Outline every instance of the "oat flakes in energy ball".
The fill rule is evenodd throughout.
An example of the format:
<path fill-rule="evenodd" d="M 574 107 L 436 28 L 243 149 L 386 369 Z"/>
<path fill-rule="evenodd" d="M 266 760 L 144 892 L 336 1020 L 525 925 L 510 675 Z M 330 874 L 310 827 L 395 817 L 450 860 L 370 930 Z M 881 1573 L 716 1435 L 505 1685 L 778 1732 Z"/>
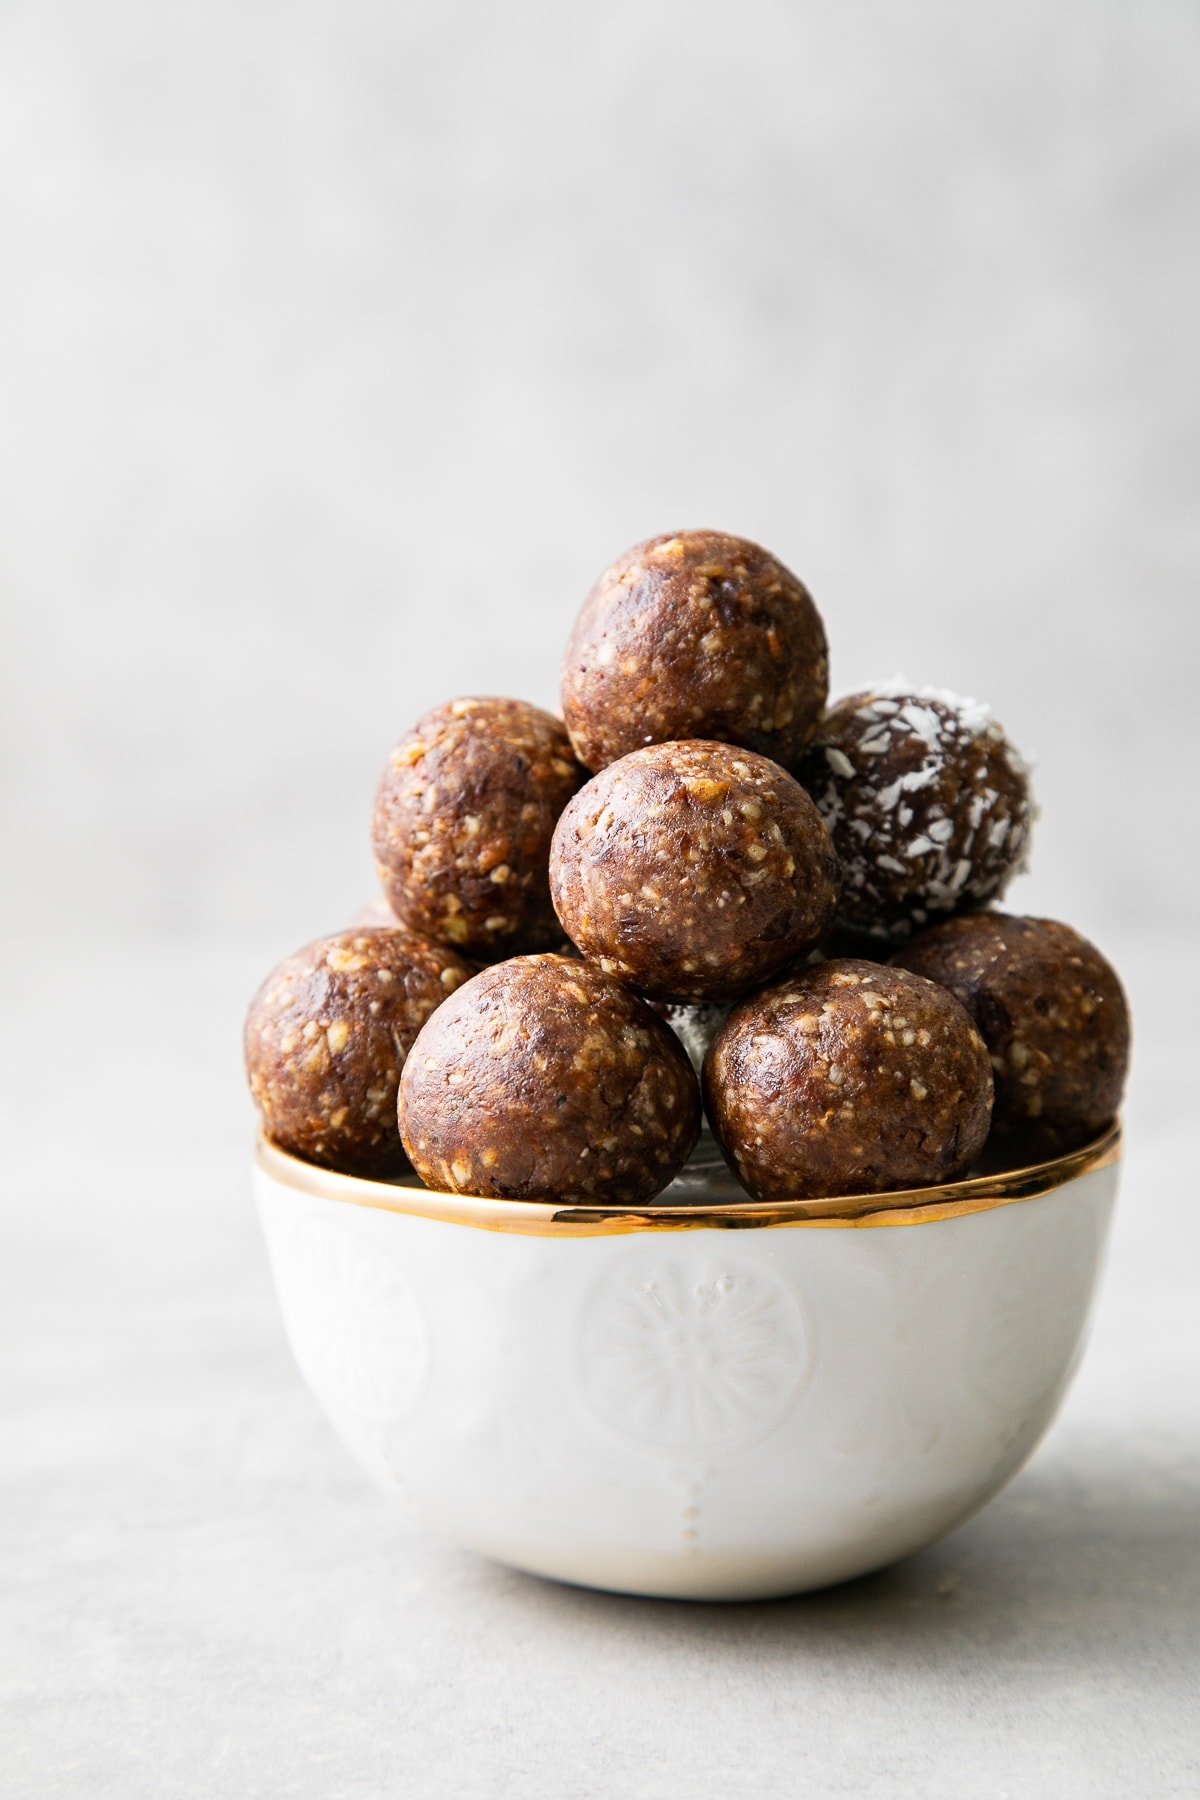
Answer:
<path fill-rule="evenodd" d="M 608 766 L 575 796 L 556 828 L 551 855 L 551 886 L 561 922 L 575 944 L 606 971 L 657 1001 L 708 1002 L 734 999 L 781 970 L 814 945 L 832 918 L 838 894 L 838 861 L 816 808 L 799 784 L 778 765 L 751 752 L 712 742 L 673 742 L 642 749 Z"/>
<path fill-rule="evenodd" d="M 585 778 L 559 720 L 526 702 L 496 698 L 461 698 L 428 712 L 391 754 L 377 789 L 373 821 L 373 840 L 380 882 L 395 914 L 408 928 L 486 963 L 523 951 L 555 947 L 561 936 L 550 897 L 547 868 L 550 839 L 561 810 Z"/>
<path fill-rule="evenodd" d="M 699 1134 L 700 1106 L 697 1082 L 684 1050 L 649 1006 L 593 965 L 543 954 L 491 966 L 464 986 L 431 1020 L 408 1057 L 399 1095 L 399 1123 L 408 1153 L 426 1185 L 439 1190 L 496 1198 L 642 1204 L 665 1188 L 685 1164 Z"/>
<path fill-rule="evenodd" d="M 396 1094 L 403 1060 L 425 1021 L 473 971 L 455 952 L 424 942 L 403 930 L 358 929 L 319 939 L 283 961 L 263 982 L 251 1004 L 245 1026 L 245 1062 L 250 1086 L 268 1138 L 300 1158 L 347 1173 L 381 1177 L 403 1172 L 407 1164 L 395 1119 Z"/>
<path fill-rule="evenodd" d="M 985 1046 L 961 1005 L 946 991 L 923 977 L 863 960 L 839 959 L 809 968 L 742 1002 L 718 1034 L 704 1064 L 704 1094 L 709 1120 L 730 1166 L 755 1198 L 766 1201 L 900 1190 L 952 1180 L 965 1173 L 982 1149 L 989 1131 L 993 1081 Z"/>
<path fill-rule="evenodd" d="M 1033 812 L 1026 766 L 986 707 L 938 689 L 913 690 L 891 683 L 840 699 L 828 712 L 799 773 L 830 830 L 845 872 L 838 918 L 844 925 L 896 941 L 941 915 L 971 909 L 1000 895 L 1024 859 Z"/>
<path fill-rule="evenodd" d="M 561 693 L 563 715 L 580 760 L 594 772 L 645 744 L 687 739 L 717 740 L 745 746 L 791 769 L 819 721 L 827 693 L 827 646 L 821 618 L 805 586 L 766 550 L 745 539 L 717 531 L 699 530 L 657 536 L 628 551 L 599 578 L 578 616 L 565 653 Z"/>
<path fill-rule="evenodd" d="M 995 1081 L 994 1133 L 1021 1140 L 1024 1159 L 1033 1161 L 1079 1147 L 1102 1131 L 1118 1113 L 1128 1065 L 1130 1026 L 1127 1002 L 1115 970 L 1092 944 L 1068 926 L 1049 920 L 982 913 L 942 922 L 916 936 L 895 955 L 894 962 L 940 983 L 957 997 L 973 1019 L 989 1050 Z"/>

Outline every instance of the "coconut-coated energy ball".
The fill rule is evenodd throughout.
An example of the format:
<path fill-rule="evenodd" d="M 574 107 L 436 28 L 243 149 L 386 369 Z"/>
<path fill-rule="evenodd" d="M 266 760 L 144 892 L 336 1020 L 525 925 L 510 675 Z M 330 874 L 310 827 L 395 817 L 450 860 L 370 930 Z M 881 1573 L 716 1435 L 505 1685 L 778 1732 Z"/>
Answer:
<path fill-rule="evenodd" d="M 986 707 L 944 691 L 887 684 L 840 699 L 826 715 L 799 772 L 832 835 L 845 874 L 838 919 L 848 927 L 896 941 L 941 915 L 968 910 L 1001 895 L 1025 855 L 1033 811 L 1026 766 Z"/>
<path fill-rule="evenodd" d="M 556 946 L 561 937 L 551 901 L 547 872 L 549 846 L 556 819 L 586 776 L 575 759 L 564 728 L 553 716 L 520 700 L 469 697 L 454 700 L 427 713 L 391 754 L 378 786 L 373 817 L 373 839 L 379 877 L 388 902 L 402 923 L 420 934 L 484 962 Z"/>
<path fill-rule="evenodd" d="M 491 966 L 461 988 L 421 1033 L 407 1062 L 399 1093 L 399 1123 L 407 1151 L 425 1184 L 439 1190 L 496 1198 L 642 1204 L 665 1188 L 685 1164 L 699 1134 L 700 1106 L 697 1080 L 680 1043 L 650 1007 L 594 965 L 541 954 Z"/>
<path fill-rule="evenodd" d="M 995 1080 L 994 1130 L 998 1137 L 1019 1138 L 1032 1159 L 1077 1148 L 1095 1136 L 1117 1115 L 1123 1091 L 1130 1049 L 1130 1021 L 1125 995 L 1115 970 L 1090 942 L 1066 925 L 1050 920 L 981 913 L 948 920 L 917 935 L 892 960 L 943 985 L 966 1007 L 988 1048 Z"/>
<path fill-rule="evenodd" d="M 864 960 L 838 959 L 805 969 L 751 997 L 736 1008 L 713 1042 L 704 1066 L 704 1099 L 709 1121 L 731 1167 L 755 1199 L 767 1201 L 901 1190 L 952 1180 L 965 1173 L 982 1149 L 988 1134 L 992 1101 L 992 1077 L 986 1048 L 963 1008 L 946 990 L 919 976 Z"/>
<path fill-rule="evenodd" d="M 408 1167 L 396 1122 L 396 1094 L 403 1061 L 424 1022 L 473 972 L 454 951 L 425 942 L 404 930 L 361 928 L 321 938 L 284 960 L 263 982 L 250 1005 L 243 1042 L 248 1080 L 268 1138 L 300 1158 L 347 1173 L 382 1177 L 403 1172 Z"/>
<path fill-rule="evenodd" d="M 820 616 L 805 586 L 766 550 L 743 538 L 716 531 L 696 530 L 657 536 L 627 551 L 601 576 L 584 603 L 569 640 L 564 661 L 561 694 L 563 716 L 580 760 L 594 772 L 643 745 L 685 739 L 719 740 L 745 746 L 791 769 L 820 719 L 828 688 L 826 637 Z"/>
<path fill-rule="evenodd" d="M 637 751 L 608 766 L 575 795 L 556 828 L 551 851 L 551 887 L 560 919 L 572 941 L 603 969 L 653 999 L 680 1003 L 732 1000 L 787 966 L 815 944 L 834 915 L 839 881 L 837 858 L 816 808 L 799 784 L 776 764 L 749 751 L 714 742 L 671 742 Z"/>

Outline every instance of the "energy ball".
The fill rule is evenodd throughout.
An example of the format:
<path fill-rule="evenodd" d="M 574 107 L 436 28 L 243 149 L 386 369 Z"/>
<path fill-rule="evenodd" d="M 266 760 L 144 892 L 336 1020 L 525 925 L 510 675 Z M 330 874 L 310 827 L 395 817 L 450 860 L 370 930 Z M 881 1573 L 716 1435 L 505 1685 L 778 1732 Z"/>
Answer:
<path fill-rule="evenodd" d="M 762 1201 L 881 1192 L 945 1182 L 964 1174 L 979 1154 L 987 1138 L 992 1104 L 992 1078 L 986 1047 L 960 1003 L 943 988 L 911 972 L 855 959 L 837 959 L 807 969 L 743 1002 L 719 1032 L 705 1061 L 704 1094 L 709 1120 L 728 1162 L 754 1198 Z"/>
<path fill-rule="evenodd" d="M 699 1134 L 700 1106 L 697 1081 L 683 1049 L 667 1026 L 645 1003 L 593 965 L 541 954 L 494 965 L 471 980 L 428 1022 L 408 1059 L 399 1092 L 399 1123 L 406 1149 L 422 1179 L 433 1189 L 496 1198 L 642 1204 L 665 1188 L 685 1164 Z"/>
<path fill-rule="evenodd" d="M 999 1137 L 1020 1138 L 1031 1159 L 1076 1148 L 1093 1138 L 1115 1117 L 1121 1101 L 1129 1057 L 1130 1023 L 1126 999 L 1115 971 L 1095 947 L 1073 929 L 1056 921 L 983 913 L 945 921 L 913 938 L 893 959 L 896 964 L 931 978 L 953 993 L 971 1015 L 990 1053 L 995 1083 L 994 1129 Z"/>
<path fill-rule="evenodd" d="M 816 943 L 834 915 L 839 885 L 838 861 L 817 810 L 800 785 L 777 764 L 748 751 L 713 742 L 671 742 L 636 751 L 605 768 L 575 796 L 556 827 L 551 852 L 551 888 L 563 927 L 585 956 L 652 999 L 677 1002 L 711 1002 L 735 999 L 787 966 Z"/>
<path fill-rule="evenodd" d="M 833 837 L 845 875 L 838 920 L 846 926 L 896 941 L 940 915 L 971 909 L 1000 895 L 1024 858 L 1033 811 L 1026 766 L 986 707 L 938 689 L 911 690 L 896 683 L 853 694 L 831 707 L 799 772 Z"/>
<path fill-rule="evenodd" d="M 698 530 L 654 537 L 628 551 L 601 576 L 581 608 L 566 649 L 561 690 L 562 712 L 579 759 L 594 772 L 645 744 L 705 738 L 745 746 L 791 769 L 819 721 L 829 687 L 827 645 L 821 618 L 805 586 L 766 550 L 745 539 L 717 531 Z"/>
<path fill-rule="evenodd" d="M 385 926 L 392 928 L 404 928 L 383 894 L 366 901 L 351 917 L 346 928 Z M 571 956 L 578 956 L 579 952 L 564 935 L 560 926 L 557 931 L 556 940 L 552 947 L 556 953 Z"/>
<path fill-rule="evenodd" d="M 428 712 L 392 753 L 377 789 L 373 820 L 374 851 L 385 897 L 401 922 L 417 933 L 485 962 L 556 946 L 561 937 L 550 896 L 546 866 L 555 821 L 586 776 L 575 760 L 565 729 L 553 716 L 525 702 L 496 698 L 460 698 Z"/>
<path fill-rule="evenodd" d="M 474 972 L 459 955 L 395 929 L 359 929 L 323 937 L 286 959 L 266 978 L 251 1003 L 245 1026 L 245 1059 L 249 1083 L 268 1138 L 300 1158 L 346 1173 L 383 1177 L 404 1172 L 407 1163 L 396 1122 L 396 1096 L 402 1062 L 426 1020 Z"/>

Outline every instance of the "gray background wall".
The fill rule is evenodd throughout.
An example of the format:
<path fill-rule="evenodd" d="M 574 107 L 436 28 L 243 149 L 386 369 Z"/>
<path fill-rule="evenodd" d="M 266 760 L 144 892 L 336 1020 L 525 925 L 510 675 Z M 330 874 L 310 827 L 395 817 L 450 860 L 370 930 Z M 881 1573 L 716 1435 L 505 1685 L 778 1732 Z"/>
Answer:
<path fill-rule="evenodd" d="M 1195 1622 L 1200 1610 L 1200 1364 L 1193 1022 L 1200 1004 L 1193 674 L 1200 644 L 1200 12 L 1191 0 L 629 0 L 318 0 L 0 0 L 0 1177 L 0 1767 L 13 1800 L 404 1794 L 407 1800 L 654 1796 L 784 1794 L 1105 1800 L 1196 1792 Z M 422 708 L 472 689 L 554 700 L 559 649 L 583 592 L 612 555 L 650 531 L 707 521 L 760 537 L 807 579 L 827 616 L 838 686 L 894 671 L 987 698 L 1041 768 L 1035 872 L 1011 897 L 1094 934 L 1127 980 L 1137 1021 L 1122 1199 L 1092 1346 L 1062 1421 L 1013 1489 L 945 1544 L 871 1581 L 770 1609 L 662 1608 L 523 1581 L 420 1535 L 350 1464 L 291 1366 L 247 1189 L 251 1118 L 237 1040 L 248 994 L 277 957 L 345 918 L 373 888 L 366 825 L 378 766 Z"/>
<path fill-rule="evenodd" d="M 341 919 L 372 887 L 365 826 L 378 765 L 421 708 L 459 691 L 512 692 L 553 704 L 560 644 L 583 591 L 615 552 L 652 530 L 712 522 L 765 540 L 807 580 L 827 617 L 838 686 L 896 671 L 986 697 L 1038 763 L 1043 815 L 1032 880 L 1012 897 L 1103 934 L 1194 917 L 1199 867 L 1191 824 L 1199 533 L 1200 13 L 1183 2 L 843 3 L 373 4 L 8 0 L 0 11 L 0 196 L 5 220 L 0 316 L 3 485 L 5 918 L 23 931 L 252 937 L 284 949 Z"/>

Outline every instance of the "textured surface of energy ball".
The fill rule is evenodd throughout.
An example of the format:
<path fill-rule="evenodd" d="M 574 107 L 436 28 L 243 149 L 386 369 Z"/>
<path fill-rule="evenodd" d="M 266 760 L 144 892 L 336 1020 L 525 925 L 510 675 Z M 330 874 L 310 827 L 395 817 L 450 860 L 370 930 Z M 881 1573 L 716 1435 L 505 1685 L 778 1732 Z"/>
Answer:
<path fill-rule="evenodd" d="M 831 833 L 845 872 L 838 918 L 848 926 L 896 941 L 938 916 L 975 907 L 1001 894 L 1024 857 L 1033 812 L 1026 767 L 986 707 L 942 691 L 889 685 L 857 693 L 838 701 L 827 714 L 799 772 Z"/>
<path fill-rule="evenodd" d="M 563 726 L 551 715 L 525 702 L 494 698 L 462 698 L 428 712 L 392 753 L 378 786 L 373 819 L 374 850 L 384 895 L 400 920 L 412 930 L 484 962 L 557 945 L 561 935 L 550 898 L 547 869 L 550 840 L 558 816 L 586 776 L 576 761 Z"/>
<path fill-rule="evenodd" d="M 704 1064 L 704 1094 L 709 1120 L 728 1161 L 755 1199 L 777 1200 L 900 1190 L 953 1180 L 967 1171 L 987 1139 L 992 1103 L 992 1079 L 986 1048 L 962 1006 L 946 990 L 915 974 L 862 960 L 839 959 L 806 969 L 741 1003 L 718 1034 Z"/>
<path fill-rule="evenodd" d="M 299 1157 L 347 1173 L 383 1177 L 403 1172 L 407 1165 L 396 1122 L 396 1094 L 403 1060 L 425 1021 L 473 972 L 461 956 L 400 930 L 356 929 L 320 939 L 284 960 L 263 982 L 250 1005 L 244 1036 L 246 1072 L 268 1138 Z"/>
<path fill-rule="evenodd" d="M 407 1061 L 399 1095 L 399 1122 L 409 1157 L 427 1185 L 439 1190 L 496 1198 L 640 1204 L 664 1189 L 684 1165 L 699 1133 L 700 1105 L 697 1081 L 681 1044 L 645 1003 L 593 965 L 551 955 L 523 957 L 483 970 L 432 1018 Z"/>
<path fill-rule="evenodd" d="M 1040 1151 L 1048 1156 L 1086 1144 L 1116 1116 L 1122 1096 L 1129 1058 L 1130 1020 L 1124 992 L 1114 969 L 1093 945 L 1068 926 L 1049 920 L 982 913 L 948 920 L 916 936 L 895 955 L 894 962 L 938 982 L 955 995 L 971 1015 L 989 1050 L 995 1081 L 994 1131 L 1021 1140 L 1033 1161 Z"/>
<path fill-rule="evenodd" d="M 827 696 L 828 660 L 823 623 L 804 585 L 762 547 L 730 534 L 702 530 L 658 536 L 632 548 L 601 576 L 582 607 L 566 649 L 561 692 L 564 718 L 581 761 L 594 772 L 645 744 L 686 739 L 720 740 L 744 746 L 791 768 L 817 725 Z"/>
<path fill-rule="evenodd" d="M 386 926 L 392 928 L 403 928 L 399 919 L 385 897 L 381 894 L 364 903 L 351 917 L 346 928 Z M 579 956 L 576 947 L 565 937 L 559 925 L 551 948 L 557 953 L 570 956 Z"/>
<path fill-rule="evenodd" d="M 784 968 L 816 943 L 832 917 L 838 894 L 838 862 L 817 810 L 801 786 L 778 765 L 751 752 L 712 742 L 672 742 L 637 751 L 604 769 L 575 796 L 556 828 L 551 855 L 551 885 L 559 917 L 573 942 L 604 969 L 655 1000 L 698 1002 L 732 1000 Z"/>

